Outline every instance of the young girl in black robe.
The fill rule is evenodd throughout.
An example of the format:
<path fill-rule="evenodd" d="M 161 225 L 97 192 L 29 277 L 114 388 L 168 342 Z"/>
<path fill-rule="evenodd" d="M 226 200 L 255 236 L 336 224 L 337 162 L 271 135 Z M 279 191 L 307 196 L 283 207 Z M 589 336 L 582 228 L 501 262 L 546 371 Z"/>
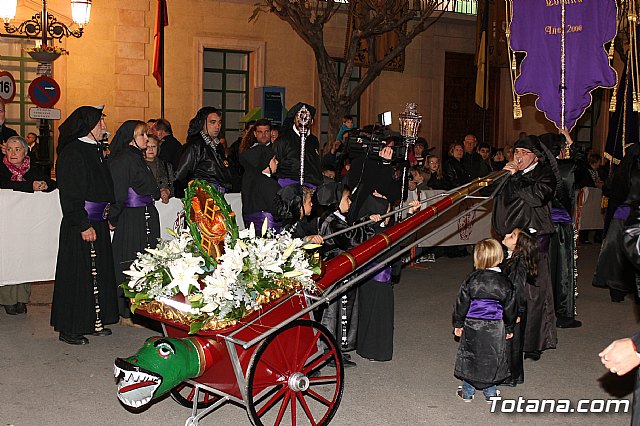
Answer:
<path fill-rule="evenodd" d="M 476 389 L 481 389 L 487 401 L 492 397 L 500 395 L 495 386 L 509 377 L 508 351 L 506 341 L 512 337 L 516 317 L 515 312 L 516 301 L 511 282 L 502 273 L 498 266 L 503 259 L 503 250 L 499 242 L 493 239 L 485 239 L 476 244 L 474 252 L 474 265 L 476 270 L 467 277 L 459 291 L 453 314 L 454 334 L 461 338 L 456 360 L 454 375 L 463 381 L 456 394 L 467 403 L 473 399 Z"/>
<path fill-rule="evenodd" d="M 393 353 L 394 321 L 394 297 L 392 277 L 392 269 L 391 265 L 385 265 L 359 287 L 357 291 L 358 297 L 358 327 L 356 351 L 358 355 L 371 361 L 391 361 Z M 364 203 L 359 213 L 361 217 L 368 217 L 374 214 L 384 214 L 390 211 L 390 205 L 386 198 L 370 195 Z M 382 232 L 389 223 L 391 217 L 387 217 L 384 221 L 381 221 L 374 226 L 376 233 Z M 420 203 L 417 199 L 410 203 L 408 214 L 412 214 L 420 208 Z M 375 262 L 371 267 L 376 267 Z"/>
<path fill-rule="evenodd" d="M 512 232 L 506 235 L 502 242 L 508 251 L 508 257 L 501 265 L 502 272 L 510 279 L 514 289 L 516 300 L 516 311 L 517 315 L 513 338 L 509 340 L 507 345 L 509 349 L 511 377 L 505 381 L 503 385 L 514 386 L 524 383 L 523 354 L 524 336 L 527 314 L 527 300 L 531 286 L 536 286 L 538 256 L 537 243 L 534 236 L 516 227 Z"/>
<path fill-rule="evenodd" d="M 324 310 L 321 322 L 335 337 L 340 336 L 339 340 L 343 351 L 350 351 L 355 349 L 357 333 L 357 317 L 356 290 L 352 289 L 345 294 L 341 300 L 334 301 Z M 325 208 L 325 214 L 321 217 L 319 227 L 320 235 L 324 237 L 349 227 L 346 217 L 351 206 L 350 189 L 340 183 L 331 182 L 320 186 L 317 190 L 318 203 Z M 365 225 L 348 231 L 337 236 L 324 240 L 322 251 L 322 259 L 326 261 L 354 247 L 375 235 L 375 231 L 372 225 Z M 369 217 L 360 219 L 358 222 L 369 220 L 380 221 L 381 217 L 378 213 Z M 355 366 L 354 362 L 345 356 L 344 363 L 345 367 Z M 339 322 L 338 317 L 343 317 L 344 325 Z M 339 313 L 341 306 L 343 311 L 340 316 Z"/>

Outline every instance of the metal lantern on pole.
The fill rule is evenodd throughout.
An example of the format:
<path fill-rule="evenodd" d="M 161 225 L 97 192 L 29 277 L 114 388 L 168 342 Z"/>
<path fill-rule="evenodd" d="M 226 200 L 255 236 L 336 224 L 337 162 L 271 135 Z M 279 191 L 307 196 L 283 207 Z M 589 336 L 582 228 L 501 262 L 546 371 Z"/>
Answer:
<path fill-rule="evenodd" d="M 409 146 L 415 143 L 422 118 L 422 115 L 417 113 L 417 103 L 407 103 L 404 112 L 399 114 L 400 128 L 400 132 L 403 138 L 404 152 L 404 162 L 402 182 L 402 201 L 403 203 L 406 197 L 405 192 L 407 187 L 406 183 L 408 170 L 407 165 L 408 152 Z"/>
<path fill-rule="evenodd" d="M 419 127 L 423 116 L 417 113 L 417 103 L 407 103 L 404 112 L 399 114 L 400 126 L 400 132 L 403 137 L 410 144 L 414 143 L 417 138 Z"/>

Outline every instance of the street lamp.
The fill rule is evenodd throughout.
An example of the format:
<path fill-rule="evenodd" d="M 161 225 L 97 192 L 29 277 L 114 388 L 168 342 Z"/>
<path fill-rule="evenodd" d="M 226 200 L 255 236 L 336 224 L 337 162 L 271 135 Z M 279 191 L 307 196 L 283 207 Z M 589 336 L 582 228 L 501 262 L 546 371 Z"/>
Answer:
<path fill-rule="evenodd" d="M 47 9 L 47 0 L 42 0 L 42 11 L 33 15 L 30 19 L 23 22 L 18 25 L 13 25 L 10 21 L 15 18 L 17 6 L 17 0 L 3 0 L 0 4 L 0 16 L 3 20 L 6 33 L 11 34 L 19 33 L 31 38 L 41 36 L 43 45 L 46 46 L 48 37 L 61 41 L 63 37 L 67 37 L 72 36 L 78 38 L 82 36 L 84 27 L 89 21 L 92 0 L 70 0 L 72 12 L 72 19 L 80 28 L 72 30 L 63 23 L 58 21 L 56 17 L 49 13 Z"/>
<path fill-rule="evenodd" d="M 48 47 L 48 40 L 57 40 L 61 42 L 63 37 L 71 37 L 79 38 L 83 35 L 84 27 L 89 21 L 92 0 L 70 0 L 72 19 L 78 25 L 78 29 L 72 29 L 58 20 L 55 16 L 49 13 L 47 9 L 47 0 L 42 0 L 42 11 L 34 14 L 31 18 L 17 25 L 10 23 L 16 17 L 17 0 L 0 0 L 0 17 L 4 22 L 4 29 L 7 34 L 17 34 L 32 38 L 40 37 L 42 48 Z M 51 168 L 49 145 L 50 130 L 49 120 L 41 119 L 39 128 L 40 132 L 39 159 L 43 168 Z M 51 62 L 58 57 L 59 53 L 48 52 L 45 48 L 43 51 L 27 52 L 40 63 L 37 71 L 39 75 L 51 77 L 52 71 Z"/>

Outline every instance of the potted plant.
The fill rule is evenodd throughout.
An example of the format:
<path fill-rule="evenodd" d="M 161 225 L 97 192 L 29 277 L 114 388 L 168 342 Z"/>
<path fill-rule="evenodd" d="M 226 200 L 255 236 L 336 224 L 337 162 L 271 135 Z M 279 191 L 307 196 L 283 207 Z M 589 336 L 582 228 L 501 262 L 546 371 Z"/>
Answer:
<path fill-rule="evenodd" d="M 54 61 L 62 55 L 67 55 L 70 53 L 65 49 L 60 47 L 52 46 L 38 46 L 30 48 L 25 49 L 23 50 L 28 54 L 35 60 L 41 63 L 50 63 Z"/>

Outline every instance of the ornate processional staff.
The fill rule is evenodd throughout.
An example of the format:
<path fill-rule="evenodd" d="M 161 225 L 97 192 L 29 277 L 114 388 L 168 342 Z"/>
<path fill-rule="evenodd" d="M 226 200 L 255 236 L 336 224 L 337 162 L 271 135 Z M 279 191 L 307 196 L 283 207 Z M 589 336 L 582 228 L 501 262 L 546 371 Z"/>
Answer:
<path fill-rule="evenodd" d="M 302 108 L 297 112 L 296 117 L 298 124 L 301 138 L 300 157 L 300 185 L 304 185 L 304 171 L 305 149 L 307 134 L 310 130 L 309 127 L 311 123 L 311 115 L 309 111 L 306 106 L 302 106 Z"/>

